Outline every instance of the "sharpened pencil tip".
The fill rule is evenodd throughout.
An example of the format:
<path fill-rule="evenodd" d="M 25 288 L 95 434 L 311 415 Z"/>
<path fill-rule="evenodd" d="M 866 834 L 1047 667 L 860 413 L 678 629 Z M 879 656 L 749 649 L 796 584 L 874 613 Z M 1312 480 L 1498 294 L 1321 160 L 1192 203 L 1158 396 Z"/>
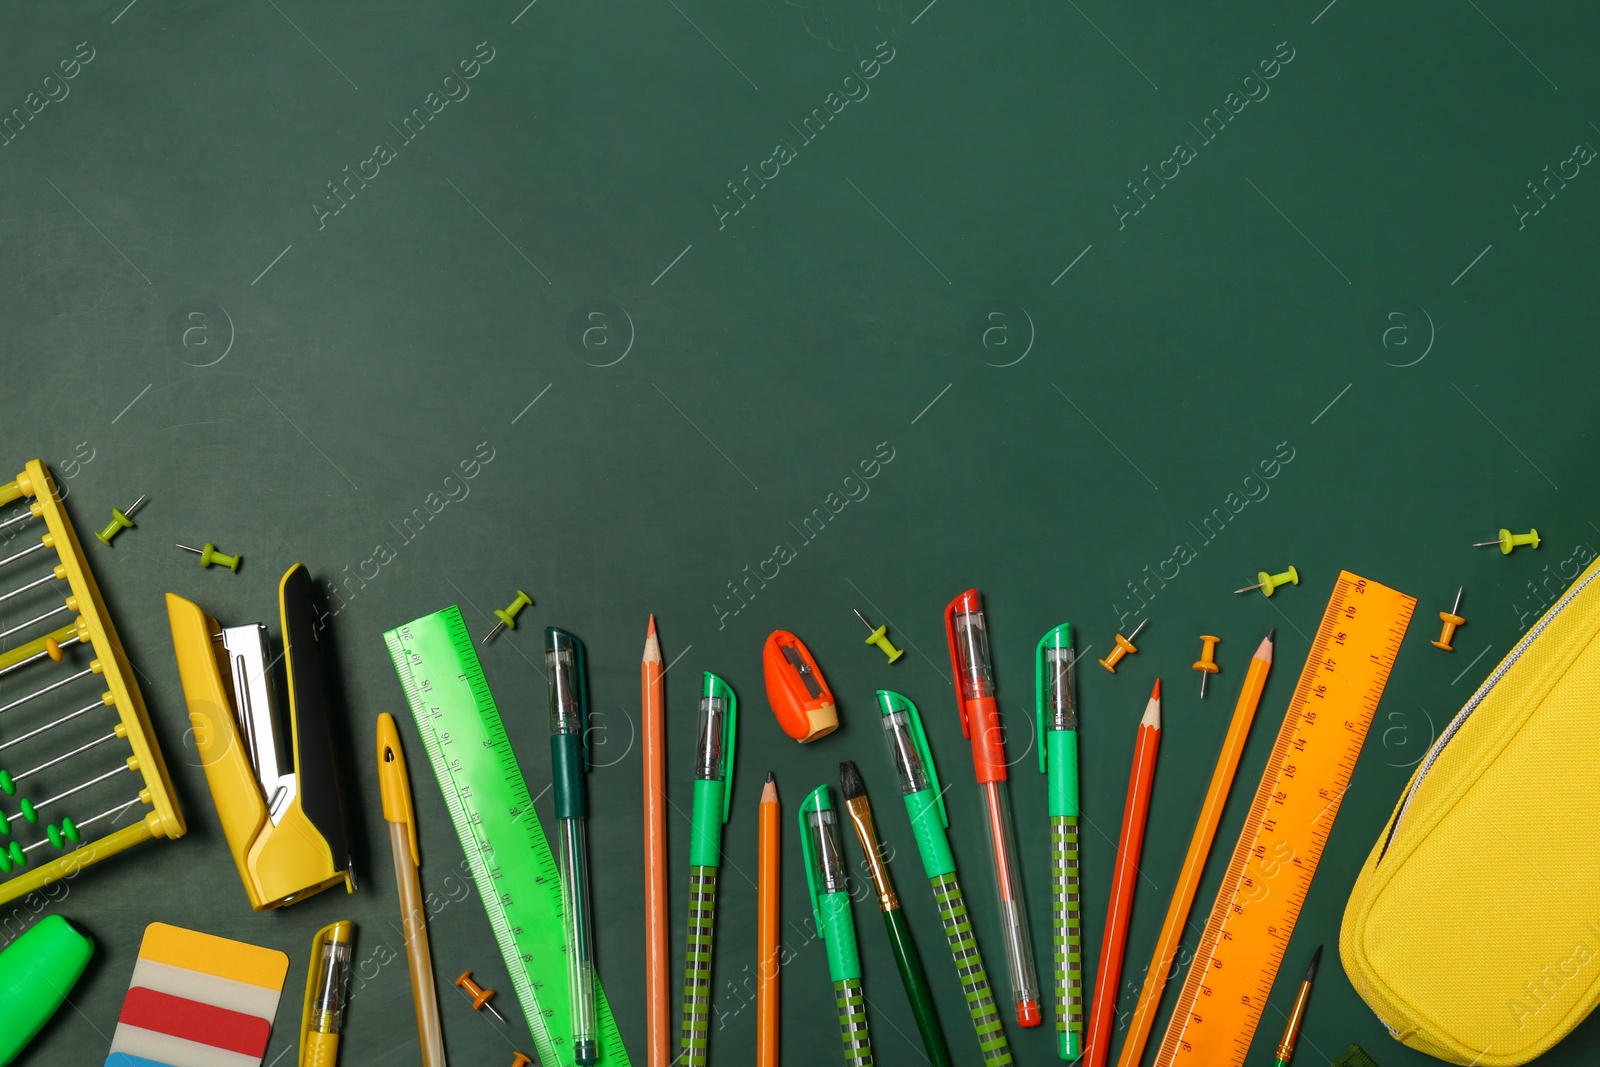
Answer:
<path fill-rule="evenodd" d="M 1266 639 L 1270 642 L 1275 641 L 1276 628 L 1274 627 L 1270 629 Z"/>
<path fill-rule="evenodd" d="M 766 782 L 771 783 L 775 782 L 775 773 L 768 770 L 766 778 Z"/>
<path fill-rule="evenodd" d="M 649 621 L 647 631 L 647 637 L 656 634 L 656 624 L 654 615 L 652 612 L 649 617 Z"/>
<path fill-rule="evenodd" d="M 1155 700 L 1159 700 L 1161 695 L 1161 683 L 1159 677 L 1155 682 L 1151 694 L 1151 699 Z"/>
<path fill-rule="evenodd" d="M 1323 950 L 1324 945 L 1319 945 L 1311 958 L 1306 975 L 1305 981 L 1310 982 L 1314 980 Z"/>

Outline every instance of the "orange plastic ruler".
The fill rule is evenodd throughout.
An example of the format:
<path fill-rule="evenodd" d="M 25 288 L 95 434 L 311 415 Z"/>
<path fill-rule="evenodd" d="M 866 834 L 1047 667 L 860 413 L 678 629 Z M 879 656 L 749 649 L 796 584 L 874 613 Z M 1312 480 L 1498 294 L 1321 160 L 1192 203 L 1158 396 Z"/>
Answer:
<path fill-rule="evenodd" d="M 1155 1067 L 1241 1067 L 1246 1057 L 1416 603 L 1414 598 L 1342 570 L 1305 664 L 1157 1055 Z"/>

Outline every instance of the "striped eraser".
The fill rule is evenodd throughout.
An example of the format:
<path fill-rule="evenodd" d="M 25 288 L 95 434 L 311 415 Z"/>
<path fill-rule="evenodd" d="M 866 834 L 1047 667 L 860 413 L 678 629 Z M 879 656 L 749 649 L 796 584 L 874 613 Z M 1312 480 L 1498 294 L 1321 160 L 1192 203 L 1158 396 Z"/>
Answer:
<path fill-rule="evenodd" d="M 105 1067 L 260 1067 L 287 973 L 288 958 L 285 953 L 155 922 L 147 927 Z"/>

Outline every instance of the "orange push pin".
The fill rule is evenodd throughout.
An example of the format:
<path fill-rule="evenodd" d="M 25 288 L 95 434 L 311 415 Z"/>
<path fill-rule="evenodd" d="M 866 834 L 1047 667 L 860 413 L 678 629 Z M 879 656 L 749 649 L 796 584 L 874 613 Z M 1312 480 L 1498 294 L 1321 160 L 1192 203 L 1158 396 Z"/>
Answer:
<path fill-rule="evenodd" d="M 1201 659 L 1193 664 L 1193 669 L 1202 673 L 1201 699 L 1205 698 L 1207 681 L 1210 674 L 1218 673 L 1220 669 L 1214 660 L 1214 649 L 1220 638 L 1208 635 L 1202 635 L 1200 639 L 1203 643 Z"/>
<path fill-rule="evenodd" d="M 473 980 L 471 970 L 469 970 L 462 973 L 454 982 L 456 986 L 463 989 L 470 999 L 474 1010 L 479 1011 L 485 1008 L 505 1026 L 506 1021 L 489 1001 L 495 994 L 494 990 L 485 989 Z"/>
<path fill-rule="evenodd" d="M 1453 607 L 1449 612 L 1440 611 L 1439 616 L 1443 624 L 1440 638 L 1430 643 L 1436 647 L 1446 651 L 1453 651 L 1451 642 L 1457 628 L 1465 623 L 1465 619 L 1457 614 L 1462 595 L 1462 589 L 1458 588 Z"/>
<path fill-rule="evenodd" d="M 1139 623 L 1129 636 L 1125 637 L 1118 633 L 1115 638 L 1116 646 L 1107 657 L 1098 660 L 1099 664 L 1112 674 L 1116 673 L 1116 666 L 1126 654 L 1137 652 L 1136 648 L 1132 642 L 1148 622 L 1148 617 Z"/>
<path fill-rule="evenodd" d="M 534 1062 L 523 1053 L 519 1052 L 514 1052 L 515 1057 L 510 1067 L 527 1067 Z"/>

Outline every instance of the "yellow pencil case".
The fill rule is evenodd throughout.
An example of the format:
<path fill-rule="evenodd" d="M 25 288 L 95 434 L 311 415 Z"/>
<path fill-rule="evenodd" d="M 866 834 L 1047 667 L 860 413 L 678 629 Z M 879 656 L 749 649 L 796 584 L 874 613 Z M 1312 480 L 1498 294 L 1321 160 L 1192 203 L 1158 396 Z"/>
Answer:
<path fill-rule="evenodd" d="M 1573 1029 L 1600 1002 L 1600 578 L 1599 561 L 1587 568 L 1494 669 L 1436 740 L 1414 773 L 1354 885 L 1342 922 L 1339 953 L 1355 988 L 1398 1041 L 1454 1064 L 1514 1067 L 1538 1057 Z"/>

